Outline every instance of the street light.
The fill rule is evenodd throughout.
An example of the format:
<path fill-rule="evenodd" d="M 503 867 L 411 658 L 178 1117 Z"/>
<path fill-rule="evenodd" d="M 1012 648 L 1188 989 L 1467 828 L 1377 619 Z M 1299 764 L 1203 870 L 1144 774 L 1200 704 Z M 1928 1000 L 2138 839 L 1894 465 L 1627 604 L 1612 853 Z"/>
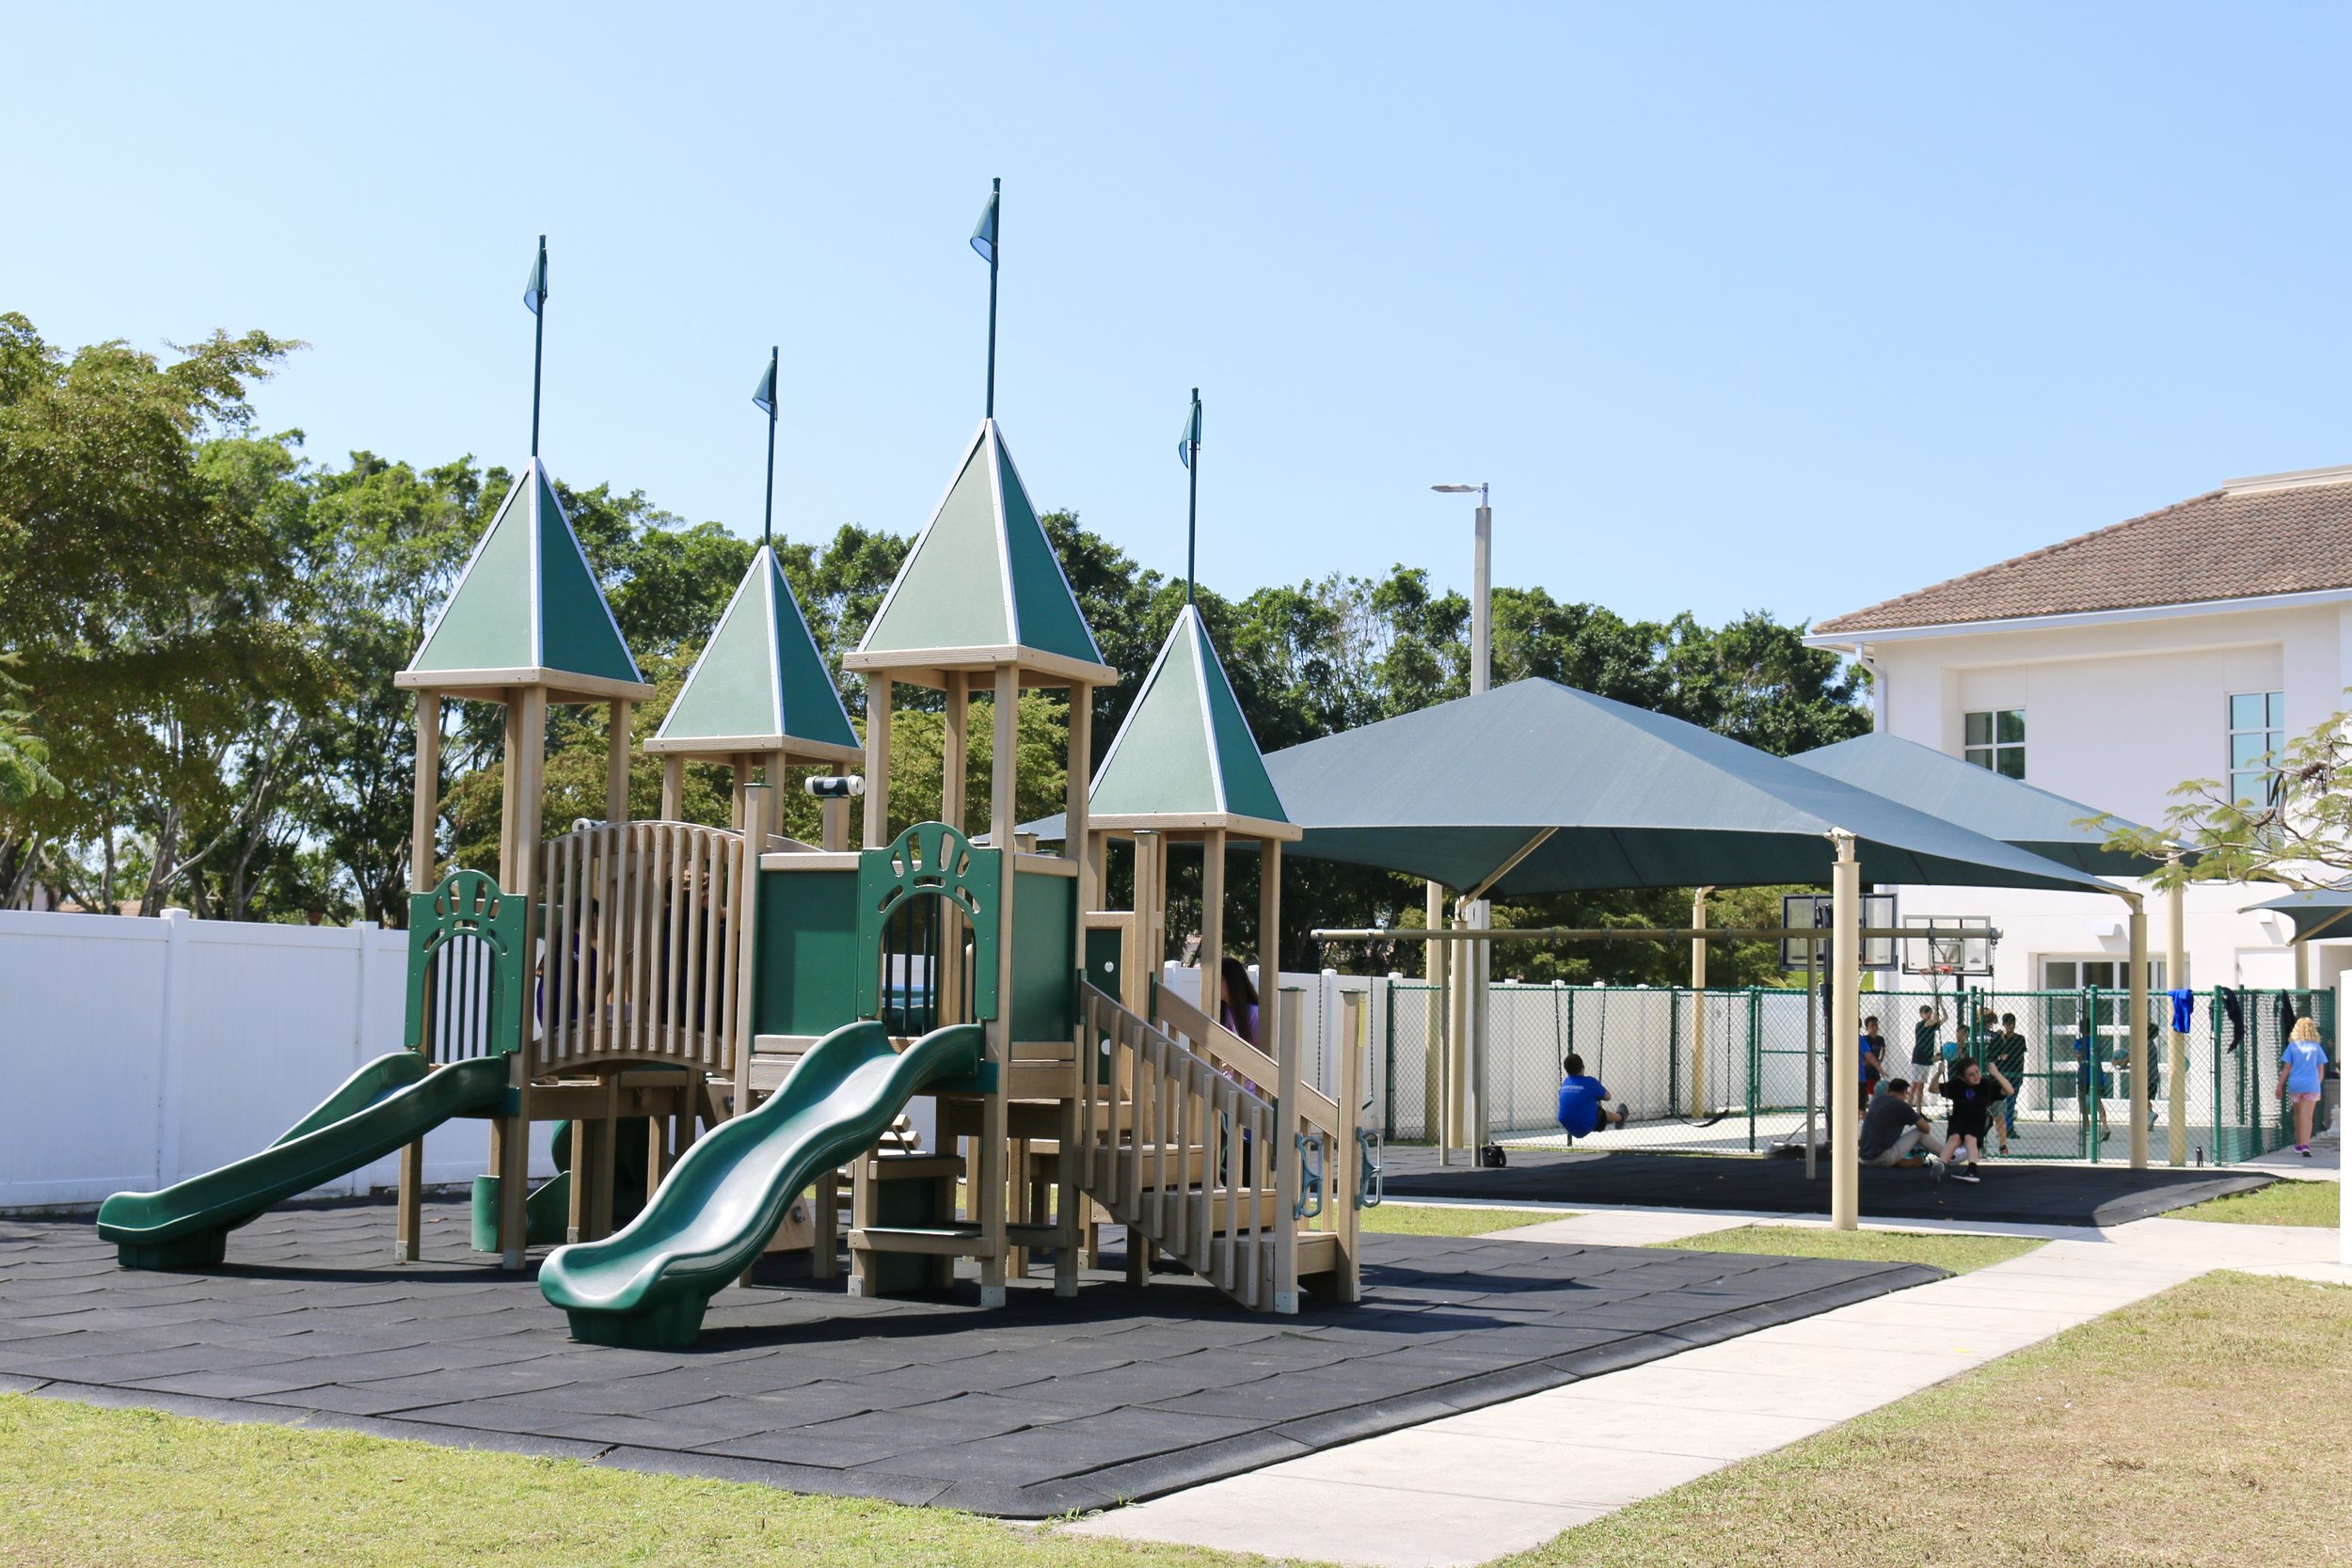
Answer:
<path fill-rule="evenodd" d="M 1490 680 L 1490 566 L 1491 512 L 1488 503 L 1488 484 L 1484 483 L 1431 485 L 1434 492 L 1452 494 L 1476 493 L 1480 499 L 1475 516 L 1470 691 L 1474 695 L 1487 691 Z"/>
<path fill-rule="evenodd" d="M 1464 1011 L 1470 1048 L 1468 1094 L 1473 1163 L 1480 1160 L 1489 1137 L 1486 1070 L 1487 1007 L 1491 979 L 1491 944 L 1486 941 L 1473 941 L 1465 956 L 1469 991 Z M 1472 696 L 1486 692 L 1490 683 L 1490 562 L 1491 519 L 1487 483 L 1435 484 L 1430 488 L 1437 493 L 1479 495 L 1474 529 L 1471 653 L 1469 685 Z M 1490 927 L 1490 905 L 1481 899 L 1456 907 L 1470 929 L 1485 930 Z M 1451 1129 L 1440 1128 L 1441 1163 L 1446 1163 Z"/>

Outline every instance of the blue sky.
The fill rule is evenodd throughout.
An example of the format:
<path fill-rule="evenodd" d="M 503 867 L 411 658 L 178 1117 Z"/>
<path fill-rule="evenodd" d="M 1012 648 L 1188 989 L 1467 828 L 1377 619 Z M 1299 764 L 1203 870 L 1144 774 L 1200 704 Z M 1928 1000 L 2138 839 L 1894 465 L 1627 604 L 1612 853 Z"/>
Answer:
<path fill-rule="evenodd" d="M 535 234 L 552 236 L 545 451 L 567 480 L 640 487 L 674 512 L 756 531 L 764 434 L 749 398 L 772 341 L 785 356 L 778 526 L 803 538 L 851 520 L 913 531 L 981 411 L 987 270 L 965 243 L 993 175 L 1007 181 L 999 418 L 1039 504 L 1072 507 L 1150 566 L 1182 571 L 1184 492 L 1174 449 L 1189 387 L 1204 388 L 1201 575 L 1224 592 L 1407 561 L 1466 579 L 1469 509 L 1428 484 L 1485 478 L 1496 486 L 1496 577 L 1632 613 L 1829 615 L 2257 472 L 2348 461 L 2343 83 L 2352 12 L 2305 6 L 1832 6 L 605 8 L 79 8 L 9 7 L 10 89 L 0 97 L 0 302 L 67 345 L 119 336 L 148 346 L 257 325 L 310 344 L 259 398 L 265 424 L 303 428 L 322 463 L 360 446 L 411 460 L 518 461 L 527 449 L 531 329 L 518 297 Z"/>

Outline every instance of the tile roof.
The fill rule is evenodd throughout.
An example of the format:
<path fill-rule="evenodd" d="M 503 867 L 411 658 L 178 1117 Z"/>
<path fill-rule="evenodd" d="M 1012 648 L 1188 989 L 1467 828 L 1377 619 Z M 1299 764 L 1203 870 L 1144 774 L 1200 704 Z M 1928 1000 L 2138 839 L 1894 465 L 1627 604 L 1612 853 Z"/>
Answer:
<path fill-rule="evenodd" d="M 2352 587 L 2352 467 L 2231 481 L 2214 491 L 1815 625 L 1816 636 L 2185 604 Z"/>

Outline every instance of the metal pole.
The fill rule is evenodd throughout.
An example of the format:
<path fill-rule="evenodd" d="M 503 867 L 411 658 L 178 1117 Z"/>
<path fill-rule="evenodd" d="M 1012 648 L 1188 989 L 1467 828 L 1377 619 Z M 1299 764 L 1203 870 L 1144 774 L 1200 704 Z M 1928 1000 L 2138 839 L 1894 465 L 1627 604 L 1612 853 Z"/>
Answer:
<path fill-rule="evenodd" d="M 990 293 L 987 383 L 985 413 L 993 420 L 996 359 L 997 316 L 999 259 L 1001 253 L 1001 178 L 992 181 L 992 208 L 995 214 L 994 231 L 990 241 Z"/>
<path fill-rule="evenodd" d="M 1860 973 L 1860 873 L 1852 834 L 1841 831 L 1833 833 L 1837 854 L 1833 876 L 1833 986 L 1829 1085 L 1827 1088 L 1831 1134 L 1832 1228 L 1850 1231 L 1858 1227 L 1858 1111 L 1855 1088 L 1859 1082 L 1858 1014 Z"/>
<path fill-rule="evenodd" d="M 2132 1083 L 2129 1163 L 2132 1169 L 2147 1168 L 2150 1107 L 2148 1071 L 2151 1056 L 2149 1045 L 2150 1013 L 2147 924 L 2143 901 L 2137 894 L 2125 894 L 2128 902 L 2129 964 L 2129 1061 Z"/>
<path fill-rule="evenodd" d="M 1473 695 L 1488 690 L 1491 675 L 1490 645 L 1491 625 L 1490 559 L 1491 540 L 1491 509 L 1487 502 L 1487 486 L 1482 483 L 1474 528 L 1473 592 L 1471 621 L 1471 664 L 1469 688 Z"/>
<path fill-rule="evenodd" d="M 539 238 L 538 274 L 539 302 L 534 311 L 534 363 L 531 445 L 531 455 L 535 458 L 539 453 L 539 440 L 544 335 L 544 315 L 546 296 L 546 237 L 543 233 Z"/>
<path fill-rule="evenodd" d="M 763 546 L 771 546 L 774 462 L 777 420 L 776 406 L 781 398 L 776 391 L 776 374 L 780 347 L 771 345 L 771 361 L 769 381 L 771 391 L 769 417 L 766 498 L 763 523 Z"/>
<path fill-rule="evenodd" d="M 1195 596 L 1197 539 L 1198 467 L 1201 417 L 1200 390 L 1197 387 L 1192 389 L 1192 404 L 1187 443 L 1190 454 L 1187 462 L 1188 477 L 1188 501 L 1186 590 L 1186 604 L 1193 605 Z"/>
<path fill-rule="evenodd" d="M 1817 1177 L 1818 1115 L 1819 1093 L 1817 1053 L 1819 983 L 1819 942 L 1807 941 L 1806 946 L 1806 1003 L 1804 1050 L 1805 1089 L 1804 1155 L 1806 1179 L 1809 1182 Z"/>
<path fill-rule="evenodd" d="M 1692 993 L 1692 1109 L 1694 1116 L 1705 1117 L 1708 1111 L 1706 1057 L 1708 964 L 1708 946 L 1704 941 L 1694 940 L 1691 945 L 1691 983 Z M 1707 901 L 1711 887 L 1693 888 L 1692 923 L 1694 928 L 1706 927 Z"/>
<path fill-rule="evenodd" d="M 1449 942 L 1429 943 L 1424 972 L 1433 988 L 1428 999 L 1427 1034 L 1429 1062 L 1425 1115 L 1432 1139 L 1438 1148 L 1441 1165 L 1451 1165 L 1452 1086 L 1450 1037 L 1451 1021 L 1450 1000 L 1453 948 Z M 1434 880 L 1425 884 L 1425 920 L 1431 929 L 1442 926 L 1444 919 L 1444 888 Z"/>
<path fill-rule="evenodd" d="M 2187 1157 L 2185 1085 L 2184 1081 L 2186 1062 L 2185 1035 L 2168 1027 L 2168 1164 L 2174 1167 L 2185 1166 Z M 2181 989 L 2187 985 L 2185 942 L 2185 885 L 2176 880 L 2168 899 L 2168 989 Z M 2177 850 L 2169 858 L 2170 869 L 2177 878 L 2180 859 Z"/>
<path fill-rule="evenodd" d="M 1491 989 L 1491 942 L 1478 941 L 1471 949 L 1470 1010 L 1472 1049 L 1470 1097 L 1473 1118 L 1473 1164 L 1477 1162 L 1491 1140 L 1491 1122 L 1488 1089 L 1488 1057 Z M 1490 921 L 1490 906 L 1483 898 L 1472 905 L 1472 928 L 1485 932 Z"/>

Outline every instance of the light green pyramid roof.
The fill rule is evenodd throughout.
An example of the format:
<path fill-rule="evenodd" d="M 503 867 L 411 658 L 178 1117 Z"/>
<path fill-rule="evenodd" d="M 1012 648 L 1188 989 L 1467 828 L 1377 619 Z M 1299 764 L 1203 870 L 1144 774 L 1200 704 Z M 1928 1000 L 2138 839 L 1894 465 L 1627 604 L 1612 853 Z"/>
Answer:
<path fill-rule="evenodd" d="M 1090 786 L 1089 815 L 1093 826 L 1151 828 L 1242 827 L 1270 837 L 1296 837 L 1198 610 L 1187 603 L 1181 611 Z"/>
<path fill-rule="evenodd" d="M 399 684 L 453 689 L 543 685 L 581 696 L 650 696 L 541 462 L 534 455 L 513 484 L 475 548 L 450 599 L 429 630 Z"/>
<path fill-rule="evenodd" d="M 1112 679 L 993 420 L 983 420 L 931 520 L 914 543 L 859 647 L 844 663 L 854 670 L 926 664 L 960 667 L 1025 661 L 1099 682 Z M 901 658 L 900 655 L 952 656 Z"/>
<path fill-rule="evenodd" d="M 832 761 L 855 761 L 863 754 L 848 713 L 772 548 L 761 546 L 658 732 L 644 749 L 655 752 L 729 753 L 783 752 Z"/>

